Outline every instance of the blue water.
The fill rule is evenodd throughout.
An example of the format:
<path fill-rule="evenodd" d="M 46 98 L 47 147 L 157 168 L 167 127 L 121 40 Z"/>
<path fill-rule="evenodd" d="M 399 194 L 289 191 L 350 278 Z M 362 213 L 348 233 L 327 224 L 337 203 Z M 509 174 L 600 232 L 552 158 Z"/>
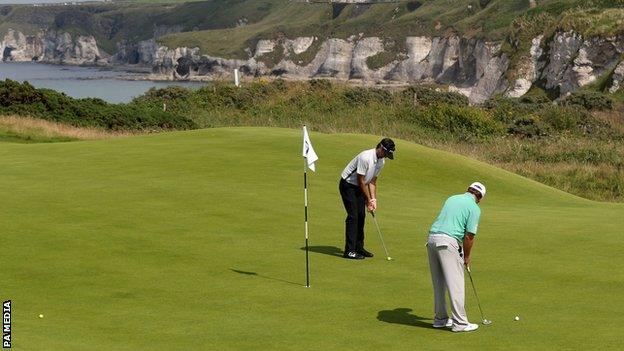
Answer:
<path fill-rule="evenodd" d="M 125 103 L 131 101 L 135 97 L 141 95 L 153 87 L 162 88 L 173 85 L 195 89 L 205 84 L 193 82 L 164 82 L 142 81 L 132 81 L 117 79 L 123 72 L 91 67 L 64 66 L 35 63 L 10 63 L 0 63 L 0 80 L 10 79 L 22 82 L 27 81 L 35 87 L 52 89 L 63 92 L 70 96 L 77 98 L 96 97 L 112 103 Z"/>

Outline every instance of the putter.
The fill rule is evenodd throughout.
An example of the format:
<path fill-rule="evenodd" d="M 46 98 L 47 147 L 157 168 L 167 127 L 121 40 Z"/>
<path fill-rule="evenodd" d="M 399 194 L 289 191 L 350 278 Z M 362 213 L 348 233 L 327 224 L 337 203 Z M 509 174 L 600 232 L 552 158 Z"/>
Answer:
<path fill-rule="evenodd" d="M 478 297 L 476 289 L 471 273 L 469 266 L 465 266 L 468 273 L 470 279 L 474 294 L 476 298 L 481 315 L 482 319 L 482 324 L 485 325 L 489 325 L 493 322 L 492 321 L 485 318 L 483 311 L 481 307 L 479 298 Z"/>
<path fill-rule="evenodd" d="M 375 212 L 370 212 L 372 216 L 378 233 L 386 255 L 386 259 L 389 261 L 394 259 L 393 258 L 389 256 L 383 237 L 379 226 L 375 216 Z"/>

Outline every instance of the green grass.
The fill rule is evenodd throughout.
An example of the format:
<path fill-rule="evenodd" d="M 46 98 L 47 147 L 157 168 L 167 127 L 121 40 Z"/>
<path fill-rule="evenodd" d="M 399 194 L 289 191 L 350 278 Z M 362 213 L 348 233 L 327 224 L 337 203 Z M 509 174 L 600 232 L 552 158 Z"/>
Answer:
<path fill-rule="evenodd" d="M 17 133 L 12 131 L 6 130 L 0 126 L 0 143 L 4 142 L 19 143 L 49 143 L 60 142 L 75 141 L 80 139 L 75 138 L 59 136 L 60 137 L 50 137 L 36 133 Z"/>
<path fill-rule="evenodd" d="M 298 35 L 303 36 L 312 36 L 321 34 L 318 28 L 313 28 L 323 21 L 323 17 L 329 17 L 329 11 L 330 7 L 325 5 L 292 3 L 285 4 L 281 1 L 262 1 L 252 0 L 243 5 L 268 8 L 269 13 L 261 19 L 241 27 L 232 27 L 236 19 L 249 16 L 249 8 L 242 5 L 239 11 L 238 17 L 231 17 L 231 23 L 227 27 L 187 32 L 165 36 L 158 40 L 169 47 L 187 46 L 192 47 L 199 47 L 203 53 L 218 56 L 228 57 L 247 58 L 244 48 L 252 47 L 255 51 L 255 45 L 260 38 L 267 37 L 272 38 L 279 33 L 288 33 L 287 37 L 292 38 Z"/>
<path fill-rule="evenodd" d="M 348 261 L 329 254 L 311 252 L 312 288 L 303 288 L 304 276 L 301 137 L 299 130 L 256 128 L 234 128 L 172 133 L 102 141 L 49 144 L 7 144 L 0 148 L 0 174 L 2 245 L 2 299 L 13 299 L 13 341 L 15 350 L 339 350 L 351 345 L 363 350 L 490 350 L 617 349 L 622 335 L 615 326 L 624 311 L 620 300 L 624 258 L 620 254 L 623 205 L 587 201 L 473 160 L 398 140 L 396 160 L 389 162 L 381 175 L 378 218 L 394 262 L 387 262 L 370 221 L 367 225 L 367 247 L 379 255 L 361 262 Z M 471 180 L 482 180 L 488 187 L 479 234 L 473 252 L 473 273 L 485 312 L 495 323 L 467 336 L 428 328 L 433 309 L 432 292 L 424 245 L 427 230 L 445 197 L 462 191 Z M 310 245 L 337 251 L 343 244 L 344 213 L 336 187 L 340 171 L 354 154 L 377 143 L 379 136 L 312 133 L 311 137 L 318 154 L 317 173 L 309 174 Z M 474 298 L 467 289 L 468 315 L 474 322 L 480 318 Z"/>

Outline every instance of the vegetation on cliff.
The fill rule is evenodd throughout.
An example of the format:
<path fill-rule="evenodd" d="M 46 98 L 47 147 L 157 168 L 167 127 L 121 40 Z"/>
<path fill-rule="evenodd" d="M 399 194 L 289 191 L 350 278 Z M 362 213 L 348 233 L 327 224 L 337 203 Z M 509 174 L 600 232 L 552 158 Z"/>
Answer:
<path fill-rule="evenodd" d="M 337 4 L 272 0 L 209 0 L 196 2 L 166 1 L 135 1 L 100 4 L 94 3 L 71 6 L 0 5 L 0 34 L 11 28 L 33 34 L 42 28 L 73 33 L 94 35 L 100 46 L 109 53 L 115 53 L 117 43 L 125 41 L 132 42 L 158 37 L 160 42 L 170 47 L 198 47 L 206 54 L 230 58 L 247 58 L 246 48 L 253 48 L 257 40 L 304 36 L 346 38 L 353 36 L 377 36 L 399 44 L 389 46 L 389 50 L 400 53 L 403 48 L 400 39 L 410 35 L 443 36 L 454 33 L 470 37 L 480 37 L 492 40 L 505 40 L 511 32 L 513 40 L 528 33 L 532 35 L 555 28 L 576 30 L 587 35 L 612 34 L 622 32 L 624 28 L 622 20 L 624 3 L 620 0 L 537 0 L 532 7 L 530 1 L 486 0 L 456 0 L 452 1 L 416 0 L 374 4 Z M 518 26 L 523 28 L 523 33 L 517 33 Z"/>

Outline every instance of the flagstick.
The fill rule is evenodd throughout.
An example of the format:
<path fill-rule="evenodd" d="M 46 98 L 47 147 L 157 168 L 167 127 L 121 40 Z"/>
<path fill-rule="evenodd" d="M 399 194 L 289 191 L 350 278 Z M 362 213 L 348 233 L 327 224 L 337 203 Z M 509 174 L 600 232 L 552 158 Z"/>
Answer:
<path fill-rule="evenodd" d="M 308 158 L 304 157 L 304 214 L 305 240 L 306 262 L 306 287 L 310 288 L 309 275 L 309 258 L 308 235 L 308 207 L 307 184 L 307 159 Z"/>

